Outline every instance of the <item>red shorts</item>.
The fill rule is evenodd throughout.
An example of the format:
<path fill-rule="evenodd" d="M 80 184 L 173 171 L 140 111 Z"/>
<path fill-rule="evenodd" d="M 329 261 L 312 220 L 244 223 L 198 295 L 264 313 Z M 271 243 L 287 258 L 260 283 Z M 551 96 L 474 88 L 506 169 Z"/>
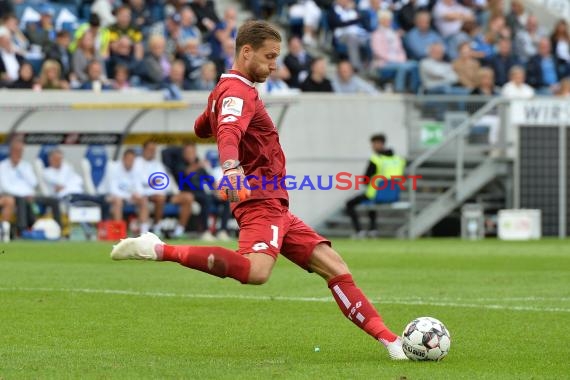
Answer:
<path fill-rule="evenodd" d="M 288 207 L 282 204 L 279 199 L 259 199 L 261 200 L 250 201 L 234 210 L 234 215 L 240 228 L 238 253 L 242 254 L 257 253 L 267 254 L 276 259 L 280 253 L 289 260 L 303 268 L 308 269 L 309 260 L 314 249 L 320 243 L 331 245 L 331 242 L 320 235 L 289 211 Z"/>

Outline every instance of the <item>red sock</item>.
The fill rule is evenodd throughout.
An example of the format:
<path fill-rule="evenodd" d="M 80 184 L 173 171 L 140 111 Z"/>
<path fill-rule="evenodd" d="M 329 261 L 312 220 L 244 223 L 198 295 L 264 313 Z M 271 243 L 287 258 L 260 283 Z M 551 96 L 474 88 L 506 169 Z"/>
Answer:
<path fill-rule="evenodd" d="M 174 246 L 166 245 L 157 245 L 157 253 L 162 261 L 170 261 L 179 263 L 184 266 L 204 272 L 221 278 L 230 277 L 239 281 L 244 284 L 248 282 L 250 267 L 250 261 L 245 257 L 231 250 L 221 247 L 189 246 Z"/>
<path fill-rule="evenodd" d="M 327 286 L 331 289 L 334 298 L 344 315 L 356 325 L 370 335 L 386 344 L 386 342 L 392 342 L 398 337 L 386 327 L 381 317 L 359 288 L 355 284 L 350 274 L 344 274 L 336 277 L 330 280 Z"/>

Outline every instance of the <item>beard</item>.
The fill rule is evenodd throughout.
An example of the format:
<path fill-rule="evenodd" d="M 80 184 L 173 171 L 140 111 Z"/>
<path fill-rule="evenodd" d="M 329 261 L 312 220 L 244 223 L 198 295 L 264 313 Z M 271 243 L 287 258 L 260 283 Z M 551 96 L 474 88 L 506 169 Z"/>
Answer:
<path fill-rule="evenodd" d="M 265 82 L 267 78 L 270 74 L 270 70 L 266 69 L 259 65 L 254 65 L 254 67 L 252 67 L 251 74 L 253 81 L 257 83 L 261 83 Z"/>

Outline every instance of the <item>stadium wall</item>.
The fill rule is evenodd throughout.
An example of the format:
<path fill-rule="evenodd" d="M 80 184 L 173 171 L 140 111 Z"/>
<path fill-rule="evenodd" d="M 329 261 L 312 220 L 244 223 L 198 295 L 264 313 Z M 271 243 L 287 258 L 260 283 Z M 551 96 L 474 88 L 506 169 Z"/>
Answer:
<path fill-rule="evenodd" d="M 329 176 L 344 171 L 359 175 L 364 171 L 369 154 L 369 136 L 375 133 L 385 133 L 388 138 L 388 145 L 401 155 L 406 156 L 408 136 L 404 121 L 404 97 L 390 94 L 374 96 L 318 95 L 302 94 L 294 97 L 265 99 L 270 114 L 277 122 L 284 106 L 278 102 L 291 103 L 280 127 L 280 138 L 288 160 L 288 173 L 299 178 L 308 175 L 315 180 L 317 175 Z M 30 113 L 17 128 L 17 132 L 28 133 L 46 132 L 51 133 L 122 133 L 127 125 L 140 111 L 132 104 L 147 105 L 164 104 L 161 92 L 133 93 L 49 92 L 1 91 L 0 96 L 0 136 L 5 136 L 22 115 L 35 106 L 51 107 Z M 178 109 L 152 109 L 134 123 L 131 133 L 136 134 L 148 133 L 175 134 L 191 132 L 194 120 L 206 105 L 207 93 L 185 93 L 182 99 L 190 108 Z M 323 191 L 306 189 L 291 191 L 292 211 L 310 223 L 316 223 L 357 191 L 353 190 L 342 191 L 338 190 Z M 80 145 L 63 146 L 67 160 L 78 166 L 85 147 Z M 25 154 L 25 159 L 32 160 L 37 156 L 39 145 L 29 145 Z M 212 143 L 200 145 L 199 153 L 216 147 Z M 108 146 L 109 155 L 113 155 L 116 147 Z"/>

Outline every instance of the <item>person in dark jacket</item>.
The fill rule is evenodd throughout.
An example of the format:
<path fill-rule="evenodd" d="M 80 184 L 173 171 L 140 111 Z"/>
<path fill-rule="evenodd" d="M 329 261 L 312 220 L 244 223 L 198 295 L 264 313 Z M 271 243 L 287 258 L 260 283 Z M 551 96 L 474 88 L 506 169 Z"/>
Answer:
<path fill-rule="evenodd" d="M 556 60 L 551 51 L 551 41 L 547 38 L 543 38 L 539 41 L 538 48 L 538 53 L 530 58 L 527 64 L 526 73 L 527 83 L 531 86 L 536 89 L 537 93 L 547 95 L 552 95 L 552 89 L 555 84 L 559 82 L 559 77 L 556 65 Z"/>
<path fill-rule="evenodd" d="M 319 57 L 314 60 L 311 65 L 311 73 L 305 80 L 301 85 L 300 88 L 303 92 L 333 92 L 332 82 L 326 77 L 326 65 L 324 57 Z"/>

